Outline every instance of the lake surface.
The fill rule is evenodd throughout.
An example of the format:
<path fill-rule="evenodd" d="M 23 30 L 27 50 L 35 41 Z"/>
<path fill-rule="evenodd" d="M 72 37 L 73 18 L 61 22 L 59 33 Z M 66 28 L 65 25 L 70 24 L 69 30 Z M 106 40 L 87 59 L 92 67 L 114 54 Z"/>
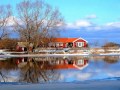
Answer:
<path fill-rule="evenodd" d="M 80 56 L 59 56 L 61 57 L 56 56 L 57 57 L 27 57 L 5 58 L 1 57 L 0 60 L 0 82 L 3 83 L 43 83 L 51 83 L 72 82 L 80 82 L 92 80 L 94 81 L 97 80 L 120 80 L 120 56 Z"/>

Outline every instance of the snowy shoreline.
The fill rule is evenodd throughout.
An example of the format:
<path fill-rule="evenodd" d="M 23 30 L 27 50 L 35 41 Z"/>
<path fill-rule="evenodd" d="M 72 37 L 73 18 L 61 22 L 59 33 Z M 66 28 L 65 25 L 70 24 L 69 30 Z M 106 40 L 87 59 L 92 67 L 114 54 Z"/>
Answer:
<path fill-rule="evenodd" d="M 120 53 L 111 53 L 97 54 L 82 54 L 76 53 L 78 54 L 24 54 L 16 55 L 18 54 L 14 55 L 13 54 L 5 55 L 0 55 L 1 59 L 3 57 L 42 57 L 46 56 L 44 57 L 49 56 L 120 56 Z"/>

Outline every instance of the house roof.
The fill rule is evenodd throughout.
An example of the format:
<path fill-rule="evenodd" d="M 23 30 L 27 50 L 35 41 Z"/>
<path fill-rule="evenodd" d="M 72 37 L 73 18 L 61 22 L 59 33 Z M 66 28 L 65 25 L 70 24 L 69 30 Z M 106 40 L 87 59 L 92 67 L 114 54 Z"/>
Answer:
<path fill-rule="evenodd" d="M 62 43 L 72 42 L 78 39 L 79 38 L 55 38 L 55 40 L 53 41 L 58 42 L 64 42 Z"/>
<path fill-rule="evenodd" d="M 86 65 L 82 65 L 70 64 L 65 64 L 57 65 L 53 65 L 53 67 L 51 68 L 58 69 L 77 69 L 81 70 L 87 67 L 88 65 L 88 63 L 84 64 Z"/>
<path fill-rule="evenodd" d="M 69 69 L 72 68 L 70 69 L 75 68 L 73 65 L 74 64 L 61 64 L 59 65 L 53 65 L 53 68 L 56 69 Z"/>
<path fill-rule="evenodd" d="M 83 41 L 87 42 L 85 39 L 81 38 L 55 38 L 54 37 L 53 42 L 64 42 L 62 43 L 74 42 L 80 39 L 80 40 L 84 40 Z"/>
<path fill-rule="evenodd" d="M 18 42 L 18 46 L 22 47 L 26 47 L 28 43 L 26 42 Z"/>

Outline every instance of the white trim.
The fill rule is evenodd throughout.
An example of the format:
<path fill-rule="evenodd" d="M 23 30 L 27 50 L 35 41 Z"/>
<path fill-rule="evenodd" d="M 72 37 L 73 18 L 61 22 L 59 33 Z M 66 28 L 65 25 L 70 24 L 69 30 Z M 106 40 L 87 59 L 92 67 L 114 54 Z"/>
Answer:
<path fill-rule="evenodd" d="M 65 47 L 69 46 L 68 45 L 68 43 L 65 43 Z"/>
<path fill-rule="evenodd" d="M 72 65 L 75 67 L 80 70 L 81 70 L 87 67 L 88 65 L 88 64 L 87 62 L 84 66 L 80 67 L 78 65 L 74 64 Z"/>
<path fill-rule="evenodd" d="M 73 43 L 78 40 L 81 39 L 88 43 L 89 42 L 84 39 L 80 37 L 80 38 L 77 39 L 73 41 Z"/>

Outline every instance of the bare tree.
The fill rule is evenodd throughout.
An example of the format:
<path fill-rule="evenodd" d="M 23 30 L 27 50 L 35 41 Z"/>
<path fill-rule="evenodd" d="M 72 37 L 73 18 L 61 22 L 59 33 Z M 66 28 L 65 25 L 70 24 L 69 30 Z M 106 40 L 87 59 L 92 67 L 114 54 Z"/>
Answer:
<path fill-rule="evenodd" d="M 8 6 L 0 6 L 0 40 L 3 39 L 3 38 L 8 36 L 9 34 L 8 30 L 6 28 L 8 21 L 9 16 L 10 18 L 11 13 L 11 9 L 10 5 L 6 5 Z"/>
<path fill-rule="evenodd" d="M 58 9 L 54 9 L 49 5 L 43 2 L 44 1 L 37 0 L 33 1 L 33 2 L 29 0 L 26 0 L 22 2 L 17 5 L 17 9 L 18 15 L 19 20 L 15 20 L 16 26 L 15 24 L 15 28 L 19 33 L 21 38 L 27 42 L 28 44 L 27 48 L 28 46 L 29 48 L 30 43 L 34 43 L 34 47 L 36 47 L 40 44 L 38 43 L 44 43 L 43 39 L 46 38 L 50 38 L 58 34 L 57 30 L 60 24 L 63 23 L 63 19 Z M 22 23 L 19 23 L 20 22 Z"/>
<path fill-rule="evenodd" d="M 5 38 L 5 39 L 0 40 L 0 49 L 4 49 L 15 50 L 18 40 L 16 39 Z"/>
<path fill-rule="evenodd" d="M 0 70 L 0 82 L 3 80 L 5 82 L 7 81 L 4 79 L 8 78 L 4 75 L 3 74 Z"/>
<path fill-rule="evenodd" d="M 55 71 L 53 66 L 51 65 L 50 65 L 49 61 L 41 61 L 37 62 L 34 58 L 28 58 L 27 63 L 27 64 L 22 67 L 21 68 L 21 76 L 20 81 L 22 81 L 34 83 L 51 81 L 57 80 L 59 77 L 59 73 Z"/>

